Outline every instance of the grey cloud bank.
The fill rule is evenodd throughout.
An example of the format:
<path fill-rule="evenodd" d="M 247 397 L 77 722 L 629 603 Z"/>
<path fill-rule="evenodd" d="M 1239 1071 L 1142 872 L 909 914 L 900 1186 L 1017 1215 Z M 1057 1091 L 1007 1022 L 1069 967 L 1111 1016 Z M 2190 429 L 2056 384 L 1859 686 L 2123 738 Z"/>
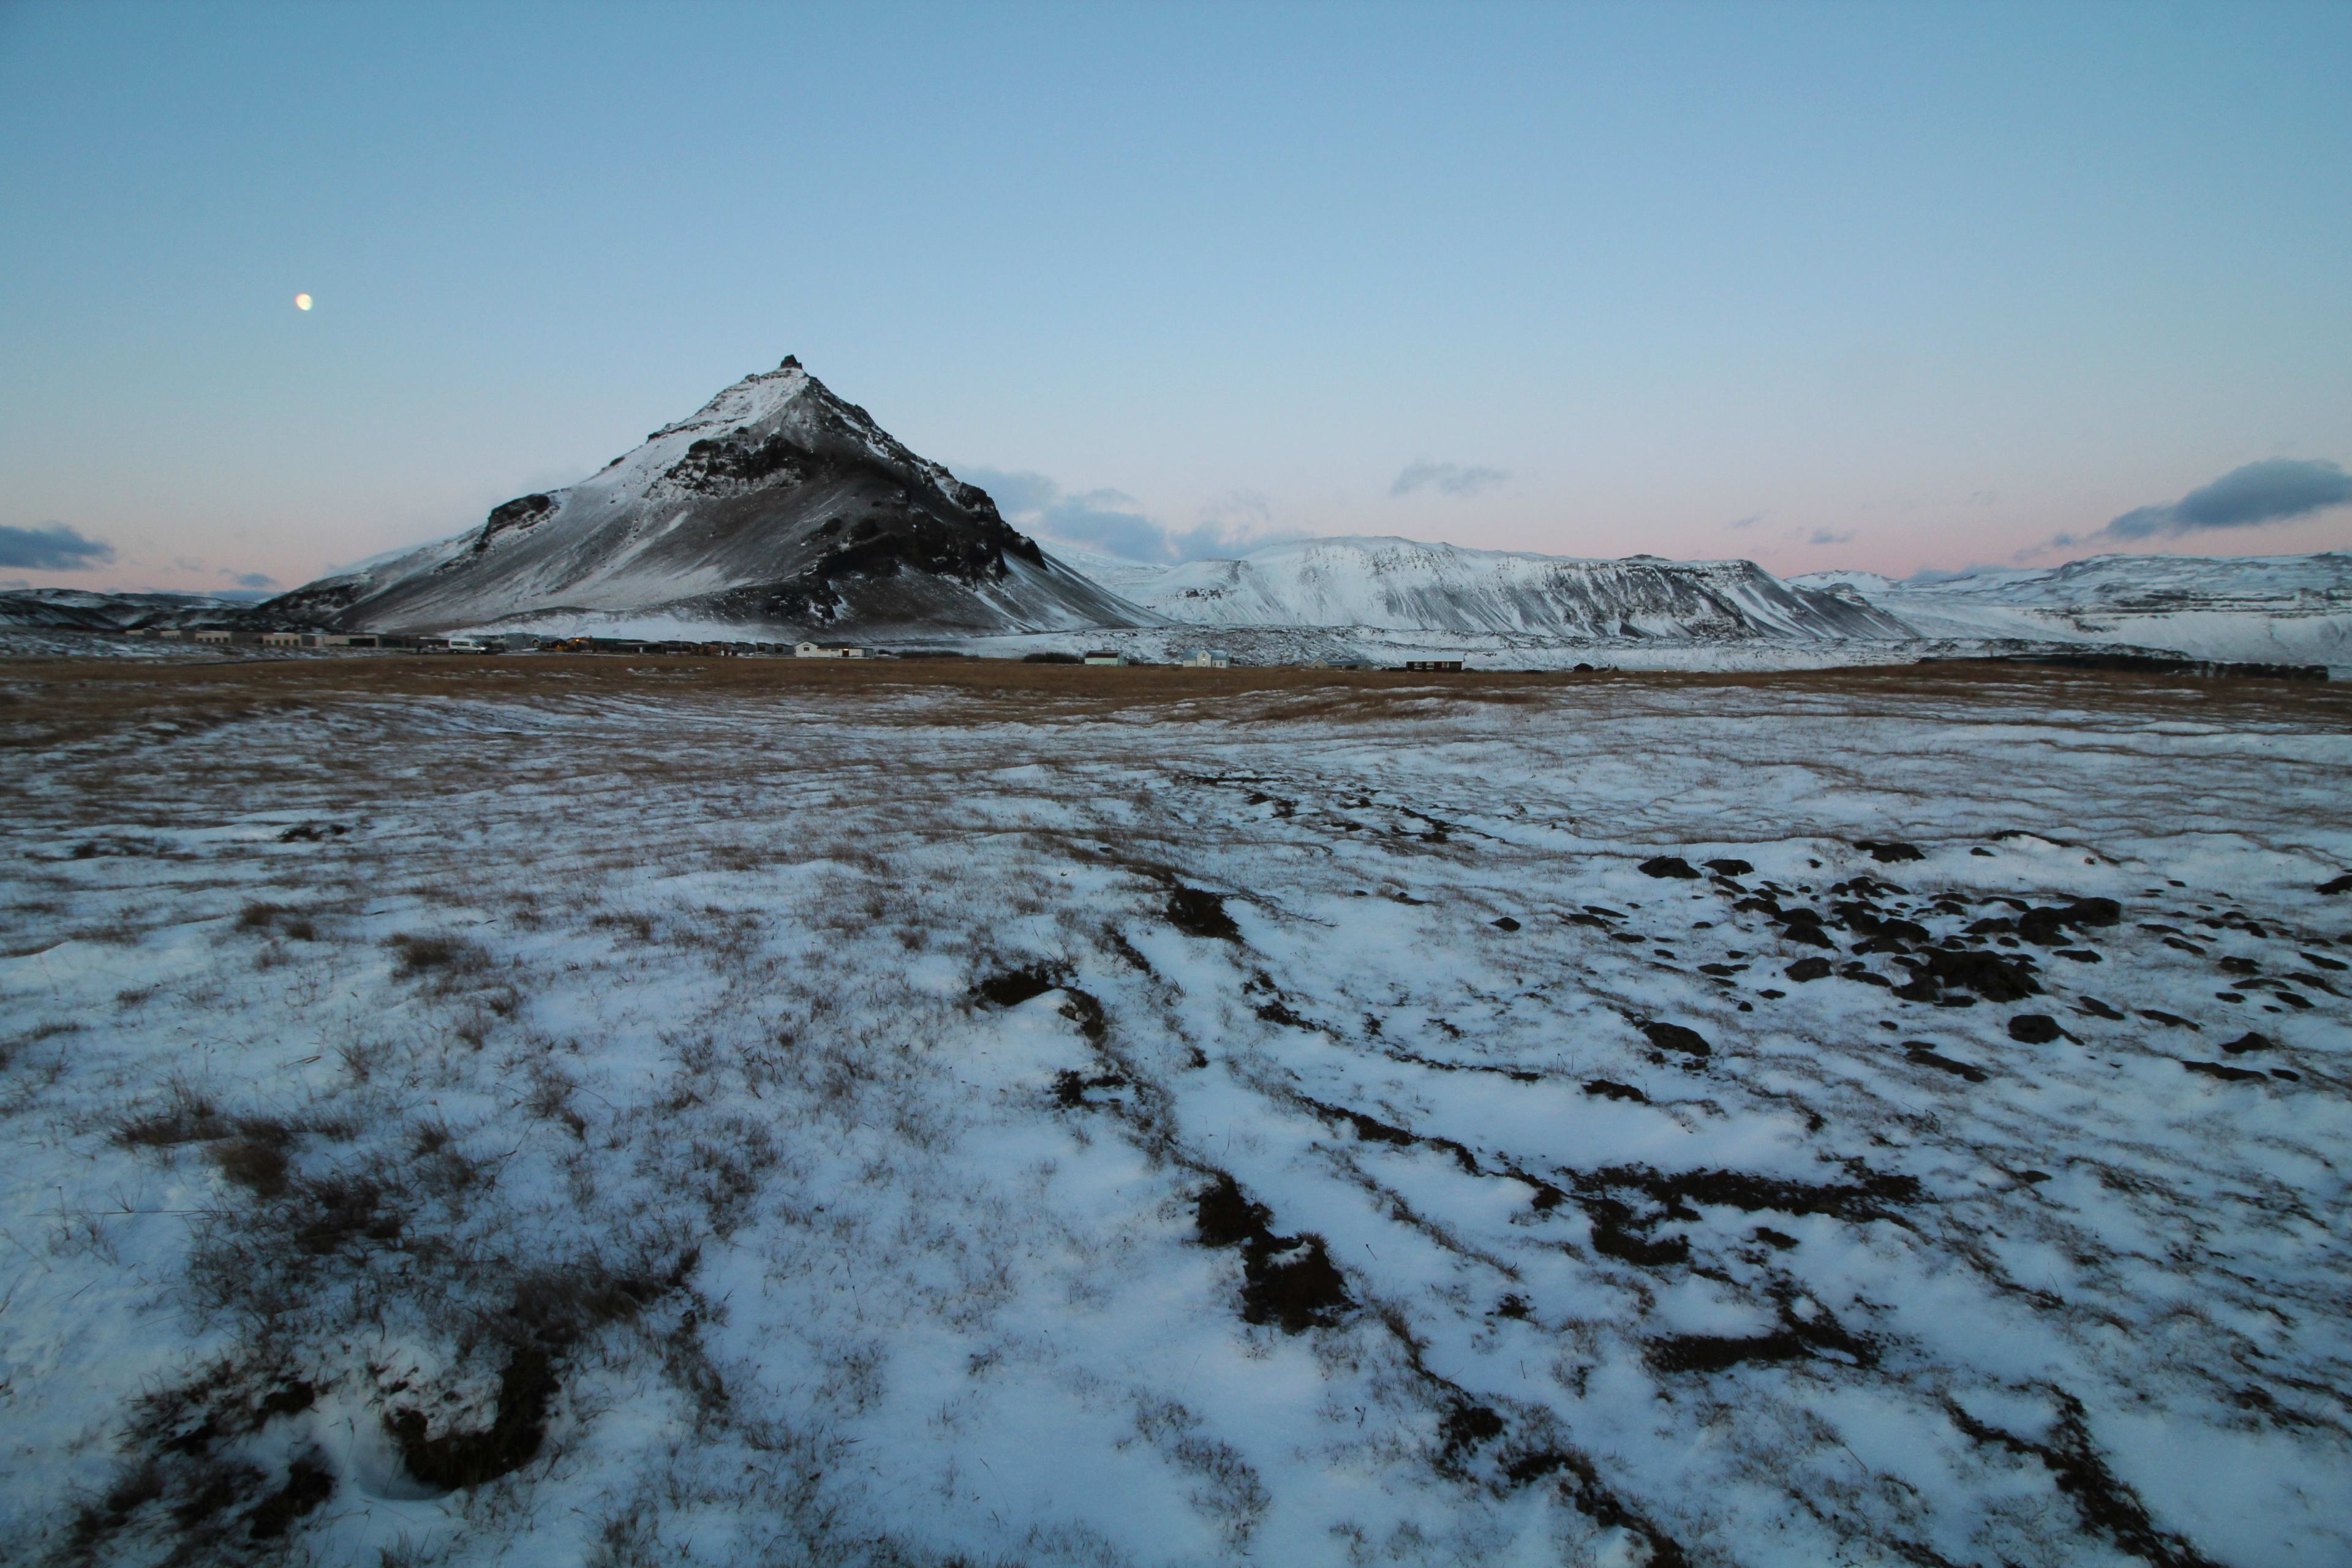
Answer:
<path fill-rule="evenodd" d="M 1443 494 L 1456 497 L 1469 497 L 1499 485 L 1510 478 L 1509 471 L 1496 468 L 1418 461 L 1405 468 L 1390 488 L 1390 494 L 1400 497 L 1432 488 Z"/>
<path fill-rule="evenodd" d="M 2168 505 L 2143 507 L 2116 517 L 2094 537 L 2130 540 L 2178 535 L 2200 531 L 2255 526 L 2287 520 L 2352 502 L 2352 476 L 2333 461 L 2278 458 L 2246 464 Z"/>
<path fill-rule="evenodd" d="M 961 477 L 988 491 L 1008 521 L 1060 541 L 1132 561 L 1168 564 L 1232 554 L 1300 536 L 1291 533 L 1235 528 L 1221 521 L 1207 521 L 1189 529 L 1174 530 L 1146 514 L 1139 499 L 1111 488 L 1068 493 L 1052 478 L 1034 472 L 973 468 L 959 471 Z M 1242 495 L 1228 502 L 1222 510 L 1263 517 L 1264 501 Z"/>
<path fill-rule="evenodd" d="M 84 537 L 68 525 L 52 521 L 29 529 L 0 524 L 0 567 L 45 571 L 85 570 L 111 561 L 116 553 L 110 545 Z"/>

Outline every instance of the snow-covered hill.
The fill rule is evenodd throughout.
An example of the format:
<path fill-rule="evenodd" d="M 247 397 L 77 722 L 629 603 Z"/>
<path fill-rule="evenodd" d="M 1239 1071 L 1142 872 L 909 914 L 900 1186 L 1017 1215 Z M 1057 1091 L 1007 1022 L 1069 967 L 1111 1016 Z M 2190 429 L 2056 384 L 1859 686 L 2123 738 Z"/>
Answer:
<path fill-rule="evenodd" d="M 227 623 L 242 616 L 249 607 L 246 602 L 206 595 L 167 593 L 121 593 L 73 589 L 42 588 L 0 592 L 0 626 L 31 628 L 45 631 L 110 632 L 154 626 L 177 626 Z"/>
<path fill-rule="evenodd" d="M 902 445 L 787 357 L 777 371 L 747 377 L 577 486 L 505 502 L 471 532 L 298 589 L 264 607 L 278 620 L 383 631 L 432 630 L 600 612 L 655 615 L 698 622 L 857 630 L 1013 632 L 1136 625 L 1151 619 L 1052 561 L 1002 519 L 990 497 Z"/>
<path fill-rule="evenodd" d="M 2304 556 L 2225 557 L 2101 555 L 2048 569 L 1987 568 L 1937 583 L 1902 583 L 1861 571 L 1821 573 L 1790 579 L 1792 588 L 1850 591 L 1929 637 L 2032 638 L 2172 648 L 2195 658 L 2352 666 L 2352 554 L 2329 552 Z"/>
<path fill-rule="evenodd" d="M 1198 561 L 1168 567 L 1140 567 L 1094 557 L 1064 558 L 1129 599 L 1175 622 L 1217 626 L 1322 627 L 1546 637 L 1580 641 L 1629 637 L 1718 641 L 1906 638 L 1911 628 L 1837 586 L 1791 588 L 1749 561 L 1673 562 L 1647 555 L 1611 561 L 1469 549 L 1393 538 L 1328 538 L 1273 545 L 1238 559 Z"/>

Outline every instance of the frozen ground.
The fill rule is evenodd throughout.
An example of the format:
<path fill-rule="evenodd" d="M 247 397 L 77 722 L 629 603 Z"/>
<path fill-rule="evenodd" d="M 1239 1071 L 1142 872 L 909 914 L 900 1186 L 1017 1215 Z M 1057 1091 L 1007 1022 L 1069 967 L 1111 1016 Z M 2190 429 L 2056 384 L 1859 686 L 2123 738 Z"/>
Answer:
<path fill-rule="evenodd" d="M 2345 1215 L 2352 897 L 2319 892 L 2349 861 L 2347 701 L 2333 690 L 2028 672 L 1996 681 L 1910 672 L 1331 684 L 1124 671 L 823 671 L 543 660 L 488 668 L 391 662 L 6 671 L 0 1329 L 0 1557 L 11 1561 L 627 1563 L 2313 1563 L 2352 1557 L 2352 1270 Z"/>

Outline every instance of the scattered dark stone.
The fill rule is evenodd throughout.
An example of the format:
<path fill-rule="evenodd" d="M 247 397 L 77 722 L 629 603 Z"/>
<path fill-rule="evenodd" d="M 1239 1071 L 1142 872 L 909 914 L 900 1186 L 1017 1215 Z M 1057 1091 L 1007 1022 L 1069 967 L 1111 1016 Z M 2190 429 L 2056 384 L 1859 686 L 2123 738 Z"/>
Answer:
<path fill-rule="evenodd" d="M 1507 1294 L 1502 1298 L 1494 1310 L 1493 1316 L 1519 1321 L 1531 1321 L 1531 1308 L 1525 1299 L 1515 1294 Z"/>
<path fill-rule="evenodd" d="M 2013 1016 L 2008 1022 L 2008 1031 L 2011 1038 L 2024 1044 L 2037 1045 L 2053 1043 L 2063 1037 L 2064 1031 L 2050 1015 L 2029 1015 Z"/>
<path fill-rule="evenodd" d="M 2260 1033 L 2250 1031 L 2236 1040 L 2225 1042 L 2220 1047 L 2226 1054 L 2236 1055 L 2275 1048 L 2273 1042 Z"/>
<path fill-rule="evenodd" d="M 1834 944 L 1816 921 L 1811 923 L 1800 922 L 1785 925 L 1782 931 L 1783 939 L 1795 943 L 1834 950 Z"/>
<path fill-rule="evenodd" d="M 1587 1095 L 1603 1097 L 1611 1100 L 1645 1104 L 1649 1102 L 1645 1094 L 1637 1088 L 1607 1079 L 1596 1079 L 1586 1082 L 1582 1089 Z"/>
<path fill-rule="evenodd" d="M 1506 915 L 1490 922 L 1494 927 L 1507 932 L 1516 931 L 1521 929 L 1521 922 L 1512 917 Z"/>
<path fill-rule="evenodd" d="M 1577 913 L 1565 917 L 1567 922 L 1597 929 L 1606 930 L 1608 922 L 1600 917 L 1587 913 Z"/>
<path fill-rule="evenodd" d="M 2205 949 L 2177 937 L 2168 936 L 2162 939 L 2164 945 L 2197 956 L 2205 956 Z"/>
<path fill-rule="evenodd" d="M 1649 941 L 1645 936 L 1636 933 L 1612 933 L 1611 940 L 1618 942 L 1631 944 L 1639 944 Z"/>
<path fill-rule="evenodd" d="M 1743 859 L 1727 858 L 1707 860 L 1705 864 L 1708 869 L 1726 877 L 1738 877 L 1752 874 L 1754 867 Z"/>
<path fill-rule="evenodd" d="M 1988 1074 L 1974 1066 L 1942 1056 L 1926 1044 L 1917 1042 L 1906 1042 L 1906 1056 L 1914 1064 L 1932 1067 L 1962 1079 L 1970 1083 L 1987 1082 Z"/>
<path fill-rule="evenodd" d="M 1743 971 L 1747 965 L 1718 963 L 1706 963 L 1698 966 L 1701 973 L 1718 978 L 1728 978 Z"/>
<path fill-rule="evenodd" d="M 1987 917 L 1976 921 L 1966 929 L 1966 935 L 1987 935 L 2011 933 L 2016 931 L 2016 921 L 2008 917 Z"/>
<path fill-rule="evenodd" d="M 2266 1075 L 2260 1071 L 2234 1068 L 2220 1063 L 2182 1060 L 2182 1066 L 2189 1071 L 2224 1081 L 2262 1081 Z"/>
<path fill-rule="evenodd" d="M 2345 972 L 2348 966 L 2340 961 L 2310 952 L 2303 952 L 2298 955 L 2316 968 L 2333 972 Z"/>
<path fill-rule="evenodd" d="M 1581 907 L 1586 913 L 1606 919 L 1621 920 L 1626 917 L 1624 913 L 1603 906 L 1586 905 Z"/>
<path fill-rule="evenodd" d="M 2234 991 L 2221 991 L 2214 994 L 2216 999 L 2233 1004 L 2241 1004 L 2246 1000 L 2245 994 Z"/>
<path fill-rule="evenodd" d="M 1887 864 L 1923 860 L 1925 856 L 1918 847 L 1908 843 L 1897 841 L 1856 841 L 1854 847 L 1870 854 L 1876 862 Z"/>
<path fill-rule="evenodd" d="M 1893 984 L 1891 981 L 1859 963 L 1849 963 L 1839 971 L 1841 977 L 1850 981 L 1891 989 Z"/>
<path fill-rule="evenodd" d="M 2319 893 L 2326 895 L 2339 895 L 2352 891 L 2352 874 L 2344 874 L 2320 885 L 2315 889 Z"/>
<path fill-rule="evenodd" d="M 1793 982 L 1801 984 L 1826 977 L 1832 972 L 1830 961 L 1824 958 L 1810 957 L 1796 962 L 1783 971 L 1785 977 Z"/>
<path fill-rule="evenodd" d="M 2029 1185 L 2042 1184 L 2053 1179 L 2052 1173 L 2033 1169 L 2028 1169 L 2017 1173 L 2017 1180 Z"/>
<path fill-rule="evenodd" d="M 1031 965 L 998 974 L 982 982 L 975 988 L 975 995 L 1001 1008 L 1013 1006 L 1057 987 L 1058 982 L 1044 965 Z"/>
<path fill-rule="evenodd" d="M 1934 1004 L 1939 1007 L 1951 1008 L 1969 1008 L 1979 1004 L 1977 998 L 1964 994 L 1937 996 Z"/>
<path fill-rule="evenodd" d="M 1971 848 L 1969 852 L 1972 856 L 1985 858 L 1993 858 L 1993 852 L 1988 849 L 1979 847 Z"/>
<path fill-rule="evenodd" d="M 1181 886 L 1170 897 L 1167 913 L 1171 923 L 1185 933 L 1207 939 L 1239 941 L 1240 930 L 1224 910 L 1224 900 L 1220 894 Z"/>
<path fill-rule="evenodd" d="M 2301 1075 L 2290 1069 L 2279 1068 L 2269 1069 L 2272 1078 L 2292 1082 L 2301 1082 Z"/>
<path fill-rule="evenodd" d="M 2103 956 L 2095 951 L 2083 949 L 2062 948 L 2055 950 L 2055 955 L 2076 963 L 2096 963 L 2104 962 Z"/>
<path fill-rule="evenodd" d="M 1934 949 L 1915 972 L 1914 987 L 1925 987 L 1928 994 L 1923 997 L 1908 986 L 1896 993 L 1915 1001 L 1935 999 L 1934 993 L 1942 987 L 1972 991 L 1987 1001 L 2000 1003 L 2018 1000 L 2040 993 L 2041 987 L 2020 959 L 2009 959 L 1984 951 Z"/>
<path fill-rule="evenodd" d="M 1759 1226 L 1752 1232 L 1757 1238 L 1780 1250 L 1794 1249 L 1799 1244 L 1799 1239 L 1771 1227 Z"/>
<path fill-rule="evenodd" d="M 1640 1026 L 1652 1044 L 1661 1048 L 1679 1050 L 1699 1058 L 1711 1056 L 1711 1047 L 1707 1041 L 1695 1030 L 1671 1023 L 1651 1022 Z"/>
<path fill-rule="evenodd" d="M 2116 900 L 2104 898 L 2084 898 L 2075 900 L 2064 912 L 2065 923 L 2078 927 L 2106 927 L 2119 924 L 2122 912 L 2121 905 Z"/>
<path fill-rule="evenodd" d="M 285 829 L 278 837 L 278 843 L 317 842 L 344 836 L 349 830 L 346 826 L 329 822 L 319 821 L 302 823 Z"/>
<path fill-rule="evenodd" d="M 2190 1020 L 2168 1012 L 2153 1009 L 2140 1009 L 2137 1016 L 2164 1026 L 2184 1027 L 2201 1032 L 2201 1026 Z"/>
<path fill-rule="evenodd" d="M 1637 869 L 1651 878 L 1696 879 L 1700 874 L 1680 857 L 1661 856 L 1642 863 Z"/>
<path fill-rule="evenodd" d="M 2042 907 L 2031 909 L 2018 918 L 2016 923 L 2016 934 L 2022 940 L 2039 946 L 2053 947 L 2065 942 L 2063 910 Z"/>
<path fill-rule="evenodd" d="M 2078 999 L 2081 1008 L 2095 1016 L 2111 1021 L 2123 1021 L 2126 1016 L 2110 1005 L 2095 997 L 2083 996 Z"/>
<path fill-rule="evenodd" d="M 2312 1005 L 2306 999 L 2294 993 L 2279 988 L 2273 993 L 2280 1002 L 2284 1003 L 2299 1011 L 2309 1010 Z"/>
<path fill-rule="evenodd" d="M 1783 998 L 1787 994 L 1777 989 L 1767 988 L 1759 991 L 1758 995 L 1767 1000 L 1776 1000 Z"/>

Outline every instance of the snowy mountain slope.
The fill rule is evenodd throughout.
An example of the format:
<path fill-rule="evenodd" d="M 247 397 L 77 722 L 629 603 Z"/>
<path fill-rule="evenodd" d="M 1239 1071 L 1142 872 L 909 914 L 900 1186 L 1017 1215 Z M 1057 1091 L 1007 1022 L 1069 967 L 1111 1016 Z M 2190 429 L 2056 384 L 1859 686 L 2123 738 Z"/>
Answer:
<path fill-rule="evenodd" d="M 1526 635 L 1580 640 L 1629 637 L 1726 640 L 1898 639 L 1914 636 L 1910 627 L 1851 592 L 1832 586 L 1793 589 L 1746 561 L 1680 563 L 1643 556 L 1609 562 L 1480 550 L 1391 538 L 1328 538 L 1274 545 L 1240 558 L 1150 568 L 1087 561 L 1112 591 L 1173 621 L 1205 626 L 1365 627 L 1381 630 Z"/>
<path fill-rule="evenodd" d="M 264 607 L 269 616 L 362 630 L 434 630 L 558 613 L 636 610 L 725 622 L 881 631 L 895 628 L 1013 631 L 1150 623 L 1097 585 L 1047 561 L 1030 540 L 1004 523 L 989 496 L 896 441 L 861 408 L 840 400 L 789 356 L 776 371 L 747 377 L 577 486 L 503 503 L 474 531 L 298 589 Z"/>
<path fill-rule="evenodd" d="M 165 593 L 125 593 L 48 588 L 0 592 L 0 626 L 47 630 L 110 632 L 147 626 L 174 626 L 225 623 L 245 614 L 247 604 L 205 595 Z"/>
<path fill-rule="evenodd" d="M 2043 570 L 1989 568 L 1935 584 L 1900 583 L 1866 572 L 1822 572 L 1790 580 L 1799 588 L 1845 588 L 1929 637 L 2030 638 L 2156 647 L 2210 659 L 2352 666 L 2352 554 L 2329 552 L 2304 556 L 2220 557 L 2101 555 Z"/>

